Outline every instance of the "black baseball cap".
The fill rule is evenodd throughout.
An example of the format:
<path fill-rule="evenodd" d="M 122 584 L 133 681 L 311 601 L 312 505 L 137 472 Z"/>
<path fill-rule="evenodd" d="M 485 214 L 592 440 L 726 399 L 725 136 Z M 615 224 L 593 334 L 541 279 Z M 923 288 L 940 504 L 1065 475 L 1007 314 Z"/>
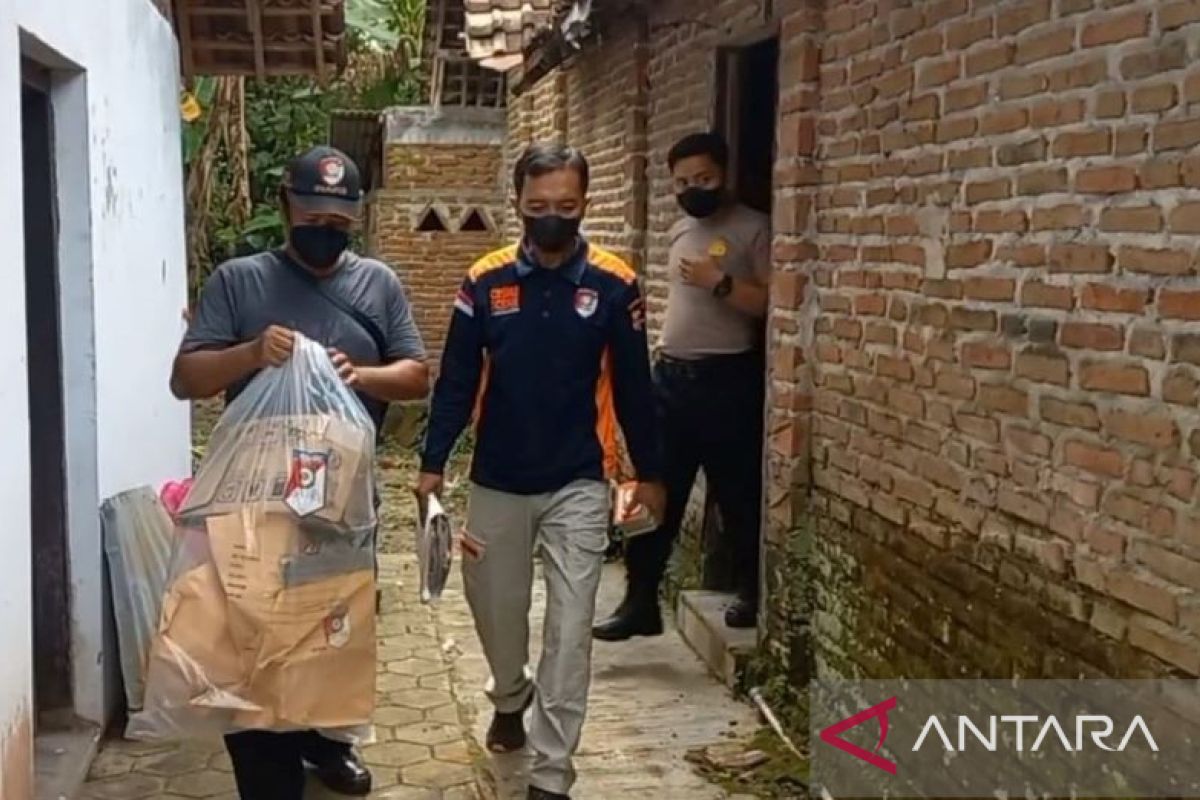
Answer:
<path fill-rule="evenodd" d="M 336 148 L 325 146 L 317 146 L 293 159 L 286 167 L 283 178 L 283 185 L 288 193 L 290 202 L 296 207 L 307 212 L 337 214 L 353 219 L 359 219 L 362 209 L 362 190 L 359 170 L 351 158 Z"/>

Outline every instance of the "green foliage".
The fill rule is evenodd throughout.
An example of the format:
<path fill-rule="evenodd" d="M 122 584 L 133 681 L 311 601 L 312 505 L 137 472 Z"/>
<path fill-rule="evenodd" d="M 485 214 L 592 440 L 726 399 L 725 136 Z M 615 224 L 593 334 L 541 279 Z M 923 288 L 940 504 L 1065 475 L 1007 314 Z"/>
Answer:
<path fill-rule="evenodd" d="M 213 171 L 213 188 L 206 219 L 208 250 L 202 264 L 192 264 L 194 286 L 200 286 L 209 269 L 228 258 L 281 245 L 285 230 L 279 210 L 278 194 L 283 168 L 290 158 L 312 146 L 328 142 L 330 118 L 334 110 L 349 109 L 381 110 L 387 107 L 419 103 L 423 94 L 420 79 L 414 68 L 418 59 L 424 23 L 425 0 L 352 0 L 348 3 L 347 18 L 350 35 L 350 64 L 344 75 L 324 86 L 309 78 L 247 79 L 245 87 L 245 118 L 249 145 L 248 162 L 252 211 L 248 220 L 240 224 L 232 218 L 230 201 L 236 176 L 232 174 L 230 153 L 217 152 L 215 164 L 205 165 Z M 189 170 L 196 168 L 215 97 L 215 78 L 200 78 L 192 89 L 204 113 L 197 121 L 183 125 L 183 147 L 185 164 Z"/>

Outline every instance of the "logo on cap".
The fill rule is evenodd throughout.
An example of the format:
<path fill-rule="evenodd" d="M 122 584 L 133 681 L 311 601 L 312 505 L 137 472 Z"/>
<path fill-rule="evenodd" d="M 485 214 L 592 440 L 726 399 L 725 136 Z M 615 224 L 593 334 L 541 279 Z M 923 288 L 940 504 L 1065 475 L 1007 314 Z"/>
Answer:
<path fill-rule="evenodd" d="M 341 158 L 334 156 L 330 156 L 321 160 L 319 164 L 319 170 L 323 181 L 330 186 L 335 186 L 341 183 L 345 176 L 345 165 Z"/>

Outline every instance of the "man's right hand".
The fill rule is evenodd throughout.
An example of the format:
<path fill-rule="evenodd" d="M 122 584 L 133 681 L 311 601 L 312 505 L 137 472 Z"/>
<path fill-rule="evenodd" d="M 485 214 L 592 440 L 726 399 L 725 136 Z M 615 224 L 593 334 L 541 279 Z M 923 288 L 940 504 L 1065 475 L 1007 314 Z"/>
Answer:
<path fill-rule="evenodd" d="M 293 353 L 295 334 L 292 330 L 276 325 L 271 325 L 255 341 L 255 356 L 259 368 L 278 367 L 286 363 Z"/>
<path fill-rule="evenodd" d="M 420 502 L 424 502 L 432 495 L 441 496 L 444 485 L 444 476 L 439 474 L 429 473 L 420 473 L 414 492 Z"/>

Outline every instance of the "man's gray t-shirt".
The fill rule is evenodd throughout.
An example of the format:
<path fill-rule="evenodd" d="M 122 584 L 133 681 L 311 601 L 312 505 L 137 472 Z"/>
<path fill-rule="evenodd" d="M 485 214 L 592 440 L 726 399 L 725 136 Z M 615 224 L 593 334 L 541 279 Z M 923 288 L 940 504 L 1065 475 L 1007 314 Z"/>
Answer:
<path fill-rule="evenodd" d="M 342 351 L 355 365 L 374 366 L 404 359 L 425 359 L 425 349 L 400 278 L 386 264 L 346 252 L 336 270 L 321 280 L 321 287 L 372 320 L 383 335 L 387 351 L 381 354 L 370 333 L 359 322 L 325 298 L 278 252 L 265 252 L 225 262 L 208 278 L 182 344 L 181 352 L 221 349 L 256 339 L 268 326 L 277 325 L 292 329 L 325 346 Z M 360 398 L 379 430 L 386 410 L 386 403 L 359 393 Z M 232 401 L 249 383 L 253 374 L 226 390 L 226 401 Z"/>

